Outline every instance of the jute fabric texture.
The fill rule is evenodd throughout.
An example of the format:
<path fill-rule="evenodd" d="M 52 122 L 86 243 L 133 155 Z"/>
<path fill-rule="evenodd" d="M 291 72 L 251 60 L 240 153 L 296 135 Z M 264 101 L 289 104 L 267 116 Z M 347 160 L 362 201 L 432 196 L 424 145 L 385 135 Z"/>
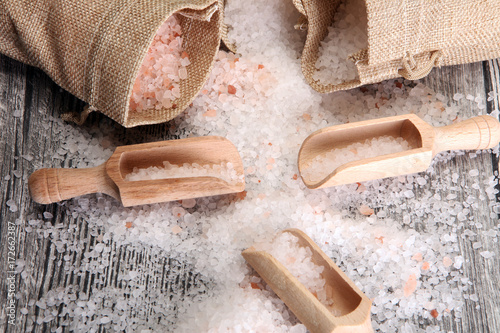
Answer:
<path fill-rule="evenodd" d="M 0 53 L 43 70 L 61 87 L 89 104 L 85 112 L 98 110 L 126 127 L 164 122 L 173 118 L 188 106 L 203 86 L 209 74 L 219 48 L 223 26 L 222 1 L 212 0 L 0 0 Z M 144 57 L 159 27 L 174 13 L 179 20 L 183 30 L 183 47 L 190 57 L 191 64 L 187 67 L 188 77 L 180 82 L 181 96 L 172 108 L 137 112 L 129 112 L 129 103 L 133 85 Z"/>
<path fill-rule="evenodd" d="M 332 24 L 340 0 L 293 0 L 296 7 L 303 15 L 303 19 L 297 25 L 297 29 L 307 29 L 307 36 L 301 60 L 303 73 L 307 81 L 315 90 L 324 93 L 347 89 L 388 79 L 403 77 L 412 80 L 421 78 L 429 73 L 433 67 L 469 63 L 500 57 L 500 0 L 365 0 L 368 23 L 368 48 L 351 55 L 348 60 L 354 62 L 358 68 L 359 79 L 336 85 L 321 83 L 313 79 L 319 48 L 328 31 L 328 27 Z"/>

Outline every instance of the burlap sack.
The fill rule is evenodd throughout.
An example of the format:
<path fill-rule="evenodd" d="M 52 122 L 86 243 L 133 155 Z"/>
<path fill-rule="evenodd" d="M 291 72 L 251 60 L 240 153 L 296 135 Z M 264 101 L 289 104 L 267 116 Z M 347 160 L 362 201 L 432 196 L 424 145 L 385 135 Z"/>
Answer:
<path fill-rule="evenodd" d="M 292 0 L 297 8 L 304 16 L 295 28 L 307 30 L 307 36 L 301 60 L 303 73 L 308 83 L 318 92 L 325 93 L 352 88 L 389 79 L 400 77 L 413 80 L 426 76 L 433 67 L 469 63 L 500 57 L 500 1 L 496 0 L 477 1 L 473 0 L 442 0 L 436 1 L 414 0 L 405 1 L 393 0 L 365 0 L 368 24 L 368 48 L 351 55 L 348 60 L 355 62 L 360 79 L 336 85 L 319 83 L 313 79 L 320 44 L 327 34 L 341 0 Z"/>
<path fill-rule="evenodd" d="M 215 59 L 223 32 L 223 1 L 214 0 L 9 0 L 0 0 L 0 53 L 43 70 L 60 86 L 90 105 L 86 112 L 98 110 L 126 127 L 164 122 L 173 118 L 188 106 L 205 83 Z M 172 108 L 137 112 L 129 112 L 129 102 L 134 81 L 144 57 L 158 29 L 165 20 L 175 13 L 183 29 L 184 48 L 190 56 L 191 64 L 187 67 L 188 78 L 180 82 L 181 96 Z"/>

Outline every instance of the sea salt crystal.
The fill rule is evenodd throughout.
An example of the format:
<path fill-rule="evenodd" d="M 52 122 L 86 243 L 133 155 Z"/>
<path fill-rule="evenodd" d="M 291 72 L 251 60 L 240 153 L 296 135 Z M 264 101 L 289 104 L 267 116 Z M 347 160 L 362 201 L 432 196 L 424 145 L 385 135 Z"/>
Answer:
<path fill-rule="evenodd" d="M 290 328 L 289 333 L 306 333 L 307 331 L 306 327 L 303 325 L 301 323 Z"/>
<path fill-rule="evenodd" d="M 8 209 L 12 212 L 17 212 L 18 210 L 18 206 L 16 205 L 14 200 L 10 199 L 8 201 L 7 199 L 6 205 L 10 208 Z"/>
<path fill-rule="evenodd" d="M 427 180 L 425 178 L 421 177 L 417 177 L 416 182 L 417 180 L 417 183 L 421 186 L 423 186 L 427 184 Z"/>
<path fill-rule="evenodd" d="M 236 171 L 231 163 L 222 163 L 219 165 L 200 165 L 195 163 L 191 164 L 186 163 L 180 166 L 164 161 L 164 167 L 134 168 L 132 172 L 126 175 L 124 179 L 127 181 L 133 181 L 150 180 L 179 178 L 196 177 L 215 177 L 223 180 L 232 185 L 236 185 L 244 180 L 244 175 L 239 175 Z"/>
<path fill-rule="evenodd" d="M 49 212 L 47 212 L 47 211 L 43 213 L 43 217 L 46 219 L 51 219 L 53 218 L 53 214 Z"/>
<path fill-rule="evenodd" d="M 455 93 L 453 97 L 454 100 L 457 101 L 461 100 L 464 96 L 463 94 L 459 93 Z"/>
<path fill-rule="evenodd" d="M 488 251 L 483 251 L 479 253 L 481 254 L 480 255 L 486 259 L 487 259 L 491 258 L 495 256 L 495 253 Z"/>
<path fill-rule="evenodd" d="M 469 171 L 469 175 L 472 177 L 478 176 L 479 175 L 479 171 L 477 169 L 473 169 Z"/>
<path fill-rule="evenodd" d="M 405 197 L 408 198 L 413 198 L 415 196 L 413 191 L 409 190 L 408 190 L 404 192 Z"/>
<path fill-rule="evenodd" d="M 454 262 L 454 268 L 459 269 L 461 268 L 464 262 L 464 260 L 463 256 L 456 256 Z"/>
<path fill-rule="evenodd" d="M 102 251 L 105 249 L 105 245 L 103 243 L 99 243 L 94 246 L 94 251 L 98 253 L 104 252 Z"/>
<path fill-rule="evenodd" d="M 347 163 L 369 158 L 382 156 L 403 151 L 408 150 L 410 147 L 407 141 L 400 137 L 396 138 L 389 136 L 380 136 L 360 142 L 354 143 L 342 148 L 333 149 L 325 154 L 316 156 L 311 162 L 302 169 L 301 175 L 310 182 L 316 182 L 322 180 L 339 167 Z"/>

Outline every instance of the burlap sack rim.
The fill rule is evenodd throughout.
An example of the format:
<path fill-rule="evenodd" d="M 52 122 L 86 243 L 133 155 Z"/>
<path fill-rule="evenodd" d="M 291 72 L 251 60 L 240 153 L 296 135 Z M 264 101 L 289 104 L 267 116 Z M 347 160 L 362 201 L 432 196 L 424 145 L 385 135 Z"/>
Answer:
<path fill-rule="evenodd" d="M 349 57 L 354 61 L 358 69 L 359 80 L 348 81 L 337 85 L 329 84 L 322 84 L 312 78 L 316 69 L 315 64 L 317 60 L 320 43 L 325 38 L 325 30 L 331 25 L 333 21 L 319 21 L 317 13 L 318 8 L 323 8 L 323 12 L 337 7 L 338 3 L 330 2 L 325 5 L 325 1 L 319 0 L 293 0 L 295 7 L 309 20 L 306 41 L 301 59 L 302 72 L 307 82 L 312 88 L 321 93 L 327 93 L 354 88 L 367 84 L 379 82 L 383 80 L 398 78 L 402 76 L 406 78 L 413 76 L 403 75 L 402 67 L 405 58 L 400 58 L 369 65 L 369 56 L 371 39 L 370 34 L 372 22 L 369 16 L 369 6 L 379 0 L 365 0 L 367 8 L 368 24 L 368 48 L 357 52 Z M 488 34 L 488 41 L 482 40 L 475 47 L 472 43 L 466 47 L 462 47 L 454 45 L 442 47 L 438 50 L 429 50 L 421 53 L 410 55 L 414 61 L 416 72 L 429 73 L 424 69 L 429 68 L 473 62 L 495 58 L 500 55 L 500 35 L 494 35 Z M 435 52 L 440 52 L 439 58 L 434 62 L 428 61 Z"/>
<path fill-rule="evenodd" d="M 12 0 L 0 2 L 1 14 L 0 29 L 3 33 L 0 39 L 0 50 L 6 55 L 18 60 L 40 68 L 46 73 L 62 88 L 89 104 L 81 115 L 85 116 L 90 111 L 99 111 L 126 127 L 164 122 L 182 112 L 186 105 L 190 104 L 205 82 L 213 65 L 220 45 L 223 0 L 87 0 L 82 2 L 73 0 L 39 0 L 32 2 L 28 0 L 17 1 Z M 212 5 L 214 17 L 210 23 L 193 19 L 183 19 L 181 24 L 186 24 L 185 29 L 193 40 L 189 42 L 187 51 L 193 53 L 192 65 L 188 66 L 188 78 L 181 81 L 181 96 L 177 101 L 177 108 L 172 110 L 162 109 L 138 114 L 130 114 L 129 105 L 132 88 L 139 69 L 153 39 L 162 23 L 173 14 L 183 10 L 196 17 L 196 11 L 200 11 Z M 185 92 L 182 87 L 182 82 L 187 82 Z M 46 4 L 53 2 L 56 7 L 52 8 Z"/>
<path fill-rule="evenodd" d="M 148 110 L 144 110 L 139 112 L 132 112 L 129 110 L 133 84 L 151 44 L 158 30 L 167 19 L 173 15 L 181 15 L 179 12 L 186 9 L 199 10 L 204 10 L 209 7 L 214 6 L 219 6 L 218 10 L 210 19 L 217 18 L 219 28 L 218 31 L 219 46 L 221 35 L 222 10 L 219 3 L 215 0 L 207 6 L 180 6 L 167 14 L 163 20 L 160 20 L 151 34 L 146 47 L 142 49 L 142 55 L 136 63 L 134 70 L 131 74 L 132 79 L 127 96 L 127 101 L 125 110 L 123 114 L 123 127 L 132 127 L 155 124 L 166 122 L 172 119 L 185 110 L 192 102 L 196 97 L 208 78 L 215 62 L 217 52 L 215 51 L 210 65 L 205 71 L 205 77 L 200 84 L 197 93 L 191 93 L 187 99 L 185 94 L 180 98 L 176 100 L 184 99 L 183 103 L 174 103 L 177 107 L 168 109 L 164 108 Z M 181 81 L 181 95 L 184 89 L 183 81 Z M 194 64 L 190 64 L 187 68 L 189 73 L 190 67 Z M 188 42 L 184 37 L 183 45 Z"/>

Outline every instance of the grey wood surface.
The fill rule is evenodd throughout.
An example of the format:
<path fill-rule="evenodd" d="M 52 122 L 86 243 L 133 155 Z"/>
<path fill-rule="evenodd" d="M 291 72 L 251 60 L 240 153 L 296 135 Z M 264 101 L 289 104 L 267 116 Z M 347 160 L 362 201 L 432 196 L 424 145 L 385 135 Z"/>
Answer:
<path fill-rule="evenodd" d="M 84 104 L 57 86 L 40 70 L 27 66 L 0 55 L 0 194 L 0 321 L 0 331 L 5 332 L 49 332 L 66 327 L 65 318 L 57 318 L 47 323 L 42 322 L 47 314 L 34 303 L 52 291 L 74 284 L 84 293 L 98 292 L 103 286 L 112 286 L 125 291 L 127 287 L 117 277 L 118 273 L 128 267 L 140 268 L 150 273 L 150 278 L 140 283 L 147 285 L 151 298 L 157 293 L 170 295 L 173 300 L 181 301 L 193 285 L 210 283 L 204 281 L 183 262 L 172 258 L 165 258 L 152 250 L 112 244 L 109 261 L 100 274 L 80 276 L 67 268 L 68 263 L 82 261 L 96 237 L 83 220 L 65 215 L 58 205 L 45 206 L 34 204 L 28 195 L 27 177 L 40 166 L 71 167 L 71 162 L 62 157 L 54 158 L 64 138 L 48 121 L 50 116 L 59 117 L 61 113 L 71 110 L 82 111 Z M 432 323 L 440 325 L 445 332 L 500 332 L 500 295 L 498 278 L 500 265 L 500 251 L 497 244 L 490 244 L 492 239 L 479 234 L 483 243 L 492 245 L 496 257 L 486 261 L 470 248 L 470 243 L 459 238 L 459 246 L 466 261 L 464 265 L 465 275 L 469 277 L 479 298 L 478 303 L 466 300 L 463 319 L 448 317 Z M 500 92 L 500 61 L 494 61 L 436 69 L 422 81 L 434 90 L 450 97 L 457 91 L 486 99 L 486 93 L 490 91 Z M 96 127 L 107 126 L 116 132 L 117 144 L 145 142 L 152 139 L 168 139 L 168 124 L 143 127 L 139 129 L 124 129 L 98 114 L 92 114 L 81 130 L 92 134 Z M 67 233 L 74 243 L 81 247 L 81 252 L 69 247 L 58 249 L 57 239 L 40 237 L 35 230 L 29 231 L 29 221 L 47 211 L 55 215 L 50 223 L 54 226 L 61 226 L 61 230 L 73 229 L 78 231 Z M 481 173 L 492 175 L 498 168 L 498 159 L 492 155 L 469 160 L 460 156 L 438 167 L 436 177 L 446 169 L 455 168 L 459 165 L 465 169 L 478 169 Z M 498 217 L 491 217 L 486 206 L 473 213 L 476 222 L 481 222 L 485 228 L 498 228 Z M 9 288 L 13 285 L 16 293 L 15 314 L 15 325 L 9 324 L 7 303 Z M 21 272 L 13 273 L 15 266 L 9 267 L 13 259 L 21 259 L 26 264 Z M 487 111 L 498 109 L 499 102 L 498 98 L 487 103 Z M 151 314 L 151 320 L 170 321 L 173 317 L 155 318 Z M 430 322 L 418 321 L 419 326 L 423 331 Z M 154 313 L 149 309 L 140 309 L 141 315 Z M 17 205 L 17 211 L 9 208 L 8 203 Z M 462 113 L 467 116 L 471 111 L 464 107 Z M 174 314 L 176 310 L 174 305 L 169 311 Z M 13 244 L 14 251 L 8 248 Z"/>

